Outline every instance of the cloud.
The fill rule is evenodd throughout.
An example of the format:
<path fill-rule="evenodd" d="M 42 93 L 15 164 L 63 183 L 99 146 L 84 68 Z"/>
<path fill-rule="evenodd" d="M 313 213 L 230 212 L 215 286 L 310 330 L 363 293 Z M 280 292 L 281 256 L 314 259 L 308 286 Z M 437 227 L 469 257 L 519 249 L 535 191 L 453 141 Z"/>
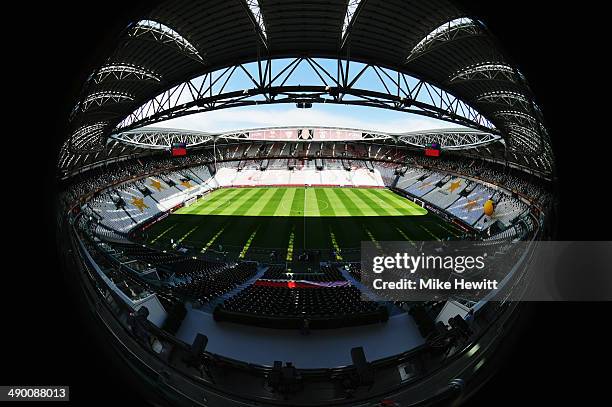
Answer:
<path fill-rule="evenodd" d="M 298 109 L 291 105 L 268 105 L 266 106 L 255 106 L 227 109 L 201 113 L 181 117 L 158 123 L 151 127 L 176 128 L 209 132 L 226 132 L 245 129 L 257 128 L 290 126 L 329 127 L 342 127 L 385 132 L 403 132 L 443 128 L 460 127 L 455 124 L 408 113 L 375 108 L 334 105 L 314 105 L 312 109 Z"/>

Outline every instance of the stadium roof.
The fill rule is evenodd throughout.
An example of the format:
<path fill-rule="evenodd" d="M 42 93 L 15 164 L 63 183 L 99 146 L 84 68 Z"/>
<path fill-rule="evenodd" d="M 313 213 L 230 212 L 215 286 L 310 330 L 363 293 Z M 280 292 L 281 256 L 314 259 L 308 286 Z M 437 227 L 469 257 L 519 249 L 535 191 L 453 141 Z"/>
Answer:
<path fill-rule="evenodd" d="M 360 141 L 373 142 L 386 140 L 415 147 L 424 147 L 431 143 L 438 143 L 446 150 L 461 150 L 474 148 L 490 144 L 500 140 L 500 135 L 463 128 L 448 128 L 398 133 L 378 132 L 362 129 L 318 126 L 283 126 L 237 130 L 229 132 L 205 132 L 183 129 L 146 127 L 119 133 L 111 135 L 111 139 L 122 142 L 124 146 L 130 145 L 136 147 L 157 150 L 168 149 L 172 143 L 183 142 L 190 147 L 194 147 L 227 140 L 237 140 L 270 142 L 281 141 L 355 142 Z"/>
<path fill-rule="evenodd" d="M 539 171 L 552 172 L 552 154 L 540 111 L 522 74 L 501 51 L 483 23 L 474 16 L 468 15 L 448 0 L 179 0 L 165 2 L 129 25 L 120 36 L 115 50 L 90 76 L 71 116 L 72 133 L 64 147 L 64 154 L 87 154 L 107 148 L 108 136 L 182 115 L 245 104 L 310 102 L 359 104 L 423 114 L 483 131 L 491 131 L 502 135 L 508 150 L 507 159 L 524 155 Z M 326 86 L 289 85 L 289 78 L 279 85 L 274 82 L 272 61 L 280 58 L 296 58 L 297 63 L 309 64 Z M 370 69 L 385 82 L 397 85 L 397 90 L 385 85 L 386 93 L 356 87 L 359 71 L 348 62 Z M 253 89 L 225 89 L 220 86 L 224 76 L 241 71 L 253 80 Z M 334 72 L 327 66 L 320 66 L 315 58 L 335 60 Z M 218 72 L 216 90 L 212 82 L 212 72 Z M 292 69 L 292 62 L 286 65 L 287 73 Z M 242 64 L 255 63 L 248 69 Z"/>

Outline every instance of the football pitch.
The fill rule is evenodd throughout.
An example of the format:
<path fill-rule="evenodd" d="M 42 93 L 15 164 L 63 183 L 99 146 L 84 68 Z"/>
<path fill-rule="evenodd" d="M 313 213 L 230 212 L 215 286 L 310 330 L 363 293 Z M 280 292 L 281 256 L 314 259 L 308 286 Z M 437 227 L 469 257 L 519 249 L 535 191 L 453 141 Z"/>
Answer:
<path fill-rule="evenodd" d="M 173 245 L 185 248 L 193 255 L 225 253 L 234 258 L 268 261 L 272 252 L 281 260 L 289 262 L 305 251 L 318 251 L 322 260 L 337 259 L 359 261 L 359 250 L 362 241 L 407 241 L 411 242 L 453 239 L 461 236 L 461 230 L 421 207 L 387 189 L 326 187 L 258 187 L 254 188 L 233 188 L 219 189 L 206 195 L 191 205 L 182 208 L 148 228 L 141 237 L 144 242 L 162 249 L 170 249 Z"/>
<path fill-rule="evenodd" d="M 306 216 L 321 217 L 350 216 L 414 216 L 428 214 L 425 209 L 402 197 L 386 189 L 306 187 L 288 187 L 270 188 L 261 187 L 257 188 L 237 188 L 219 189 L 207 195 L 194 204 L 180 209 L 175 214 L 200 215 L 252 216 Z"/>

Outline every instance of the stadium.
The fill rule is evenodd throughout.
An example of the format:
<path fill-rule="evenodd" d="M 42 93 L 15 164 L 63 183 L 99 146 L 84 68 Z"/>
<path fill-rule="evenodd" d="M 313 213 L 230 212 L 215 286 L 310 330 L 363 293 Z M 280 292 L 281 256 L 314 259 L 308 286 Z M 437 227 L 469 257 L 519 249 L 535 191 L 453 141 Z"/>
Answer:
<path fill-rule="evenodd" d="M 527 285 L 533 242 L 550 237 L 555 167 L 549 136 L 540 109 L 521 70 L 500 49 L 484 23 L 449 0 L 426 2 L 391 0 L 239 0 L 231 1 L 201 0 L 188 2 L 168 1 L 147 10 L 118 36 L 116 46 L 86 80 L 69 120 L 72 132 L 66 135 L 57 163 L 59 250 L 113 350 L 148 390 L 146 397 L 156 405 L 243 406 L 397 406 L 458 404 L 468 399 L 498 365 L 500 343 L 510 331 L 520 305 L 508 298 L 519 298 Z M 474 278 L 501 281 L 499 289 L 484 285 L 474 294 L 436 295 L 429 299 L 400 300 L 373 292 L 367 284 L 366 248 L 385 253 L 385 242 L 401 242 L 419 253 L 431 244 L 439 251 L 459 243 L 462 252 L 485 250 L 489 258 L 504 259 L 504 264 Z M 296 122 L 280 126 L 241 127 L 241 114 L 280 105 L 302 112 L 342 107 L 360 113 L 367 127 Z M 431 120 L 433 125 L 418 129 L 393 129 L 376 119 L 379 111 Z M 228 111 L 237 124 L 223 129 L 189 127 L 187 122 Z"/>

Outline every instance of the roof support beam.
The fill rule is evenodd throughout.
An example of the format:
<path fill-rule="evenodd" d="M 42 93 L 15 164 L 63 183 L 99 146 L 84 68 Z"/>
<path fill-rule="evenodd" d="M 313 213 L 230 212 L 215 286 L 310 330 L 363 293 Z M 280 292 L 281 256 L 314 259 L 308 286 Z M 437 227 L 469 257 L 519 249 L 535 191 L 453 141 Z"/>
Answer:
<path fill-rule="evenodd" d="M 162 150 L 167 149 L 174 143 L 185 143 L 190 147 L 196 146 L 207 142 L 213 140 L 213 135 L 201 132 L 193 131 L 187 131 L 178 129 L 158 128 L 145 128 L 137 130 L 120 133 L 112 136 L 112 139 L 127 145 L 131 145 L 143 148 Z"/>
<path fill-rule="evenodd" d="M 247 14 L 253 25 L 254 29 L 265 48 L 269 49 L 267 33 L 264 17 L 263 13 L 261 9 L 259 0 L 237 0 L 241 2 L 244 7 Z"/>
<path fill-rule="evenodd" d="M 497 132 L 494 126 L 478 111 L 453 95 L 424 81 L 416 79 L 404 73 L 372 65 L 366 65 L 343 59 L 328 60 L 300 57 L 292 59 L 270 60 L 232 66 L 207 74 L 171 88 L 141 106 L 119 123 L 114 133 L 136 128 L 174 118 L 202 112 L 240 106 L 280 103 L 330 103 L 376 107 L 418 114 L 490 132 Z M 363 75 L 369 75 L 369 80 L 362 80 Z M 272 76 L 271 71 L 279 72 Z"/>
<path fill-rule="evenodd" d="M 354 24 L 360 12 L 364 7 L 367 0 L 347 0 L 347 7 L 342 27 L 340 39 L 340 44 L 339 49 L 342 50 L 347 43 L 351 33 Z"/>
<path fill-rule="evenodd" d="M 421 148 L 431 143 L 438 143 L 446 150 L 464 150 L 484 146 L 502 140 L 500 135 L 496 134 L 465 129 L 441 129 L 439 130 L 433 130 L 419 131 L 396 135 L 399 141 Z"/>

